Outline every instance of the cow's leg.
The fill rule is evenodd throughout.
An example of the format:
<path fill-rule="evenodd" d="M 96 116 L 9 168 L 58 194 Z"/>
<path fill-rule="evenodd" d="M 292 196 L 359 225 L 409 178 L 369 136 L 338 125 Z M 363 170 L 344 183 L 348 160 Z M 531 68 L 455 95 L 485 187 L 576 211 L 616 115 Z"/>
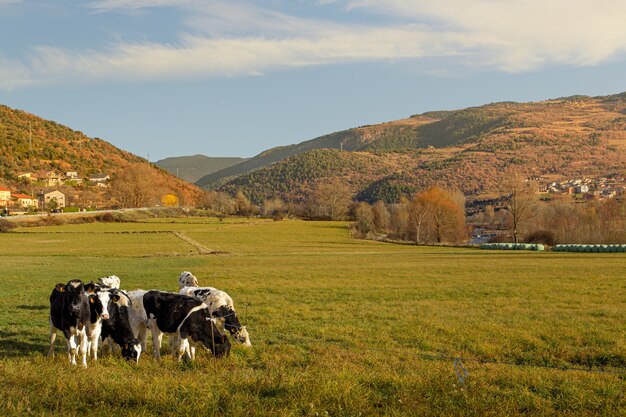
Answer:
<path fill-rule="evenodd" d="M 148 328 L 143 324 L 139 326 L 136 336 L 138 340 L 139 340 L 141 344 L 142 352 L 146 352 L 146 348 L 147 332 Z"/>
<path fill-rule="evenodd" d="M 187 339 L 185 337 L 184 339 L 179 336 L 176 336 L 178 350 L 176 355 L 179 362 L 181 361 L 183 355 L 188 351 L 189 343 Z"/>
<path fill-rule="evenodd" d="M 71 365 L 76 365 L 77 346 L 75 338 L 76 336 L 72 334 L 65 340 L 67 340 L 68 352 L 68 357 Z"/>
<path fill-rule="evenodd" d="M 50 333 L 49 337 L 50 341 L 50 348 L 48 354 L 49 356 L 54 357 L 54 344 L 56 339 L 57 333 L 51 319 L 50 320 Z"/>
<path fill-rule="evenodd" d="M 156 321 L 157 320 L 151 319 L 149 321 L 150 330 L 152 335 L 153 350 L 153 354 L 156 359 L 161 359 L 160 350 L 162 338 L 162 334 L 158 328 Z"/>
<path fill-rule="evenodd" d="M 95 334 L 93 334 L 93 335 L 89 337 L 88 344 L 88 350 L 90 357 L 92 356 L 94 361 L 97 361 L 98 346 L 99 340 L 99 335 Z"/>
<path fill-rule="evenodd" d="M 168 337 L 169 341 L 169 346 L 172 354 L 175 358 L 177 356 L 177 352 L 179 347 L 180 340 L 178 338 L 171 335 Z"/>
<path fill-rule="evenodd" d="M 79 336 L 81 351 L 81 362 L 83 367 L 86 368 L 87 366 L 87 362 L 86 357 L 87 359 L 88 342 L 86 333 L 83 329 L 83 331 L 79 332 Z M 96 344 L 96 350 L 97 348 L 97 342 Z"/>

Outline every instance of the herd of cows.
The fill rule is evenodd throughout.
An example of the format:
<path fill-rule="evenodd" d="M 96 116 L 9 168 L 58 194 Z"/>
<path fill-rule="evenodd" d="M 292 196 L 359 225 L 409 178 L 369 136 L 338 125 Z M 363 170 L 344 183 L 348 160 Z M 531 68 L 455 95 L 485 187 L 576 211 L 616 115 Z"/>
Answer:
<path fill-rule="evenodd" d="M 237 342 L 250 348 L 251 342 L 246 327 L 241 325 L 231 297 L 223 291 L 210 287 L 199 287 L 197 278 L 186 270 L 179 275 L 179 293 L 137 290 L 127 292 L 120 289 L 120 279 L 115 275 L 99 279 L 97 283 L 84 283 L 80 280 L 71 280 L 66 284 L 57 284 L 50 295 L 50 347 L 49 354 L 53 356 L 57 330 L 62 331 L 67 341 L 68 356 L 71 364 L 76 366 L 79 355 L 82 366 L 87 367 L 87 356 L 97 360 L 99 341 L 113 353 L 119 345 L 123 358 L 138 363 L 141 353 L 146 351 L 147 331 L 151 332 L 154 357 L 159 359 L 162 335 L 167 333 L 171 351 L 180 361 L 184 355 L 192 361 L 195 357 L 195 345 L 201 345 L 217 357 L 228 355 L 231 347 L 227 333 Z"/>

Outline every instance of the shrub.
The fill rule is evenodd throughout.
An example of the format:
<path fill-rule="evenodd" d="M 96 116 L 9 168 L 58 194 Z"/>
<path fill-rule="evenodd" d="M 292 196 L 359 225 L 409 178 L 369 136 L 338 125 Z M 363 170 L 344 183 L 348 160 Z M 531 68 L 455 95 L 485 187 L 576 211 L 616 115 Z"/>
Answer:
<path fill-rule="evenodd" d="M 16 224 L 10 221 L 4 219 L 0 219 L 0 233 L 8 232 L 13 229 L 19 226 L 16 225 Z"/>
<path fill-rule="evenodd" d="M 525 240 L 526 243 L 530 243 L 543 244 L 553 246 L 556 244 L 556 240 L 555 236 L 553 232 L 549 230 L 536 230 L 528 235 Z"/>

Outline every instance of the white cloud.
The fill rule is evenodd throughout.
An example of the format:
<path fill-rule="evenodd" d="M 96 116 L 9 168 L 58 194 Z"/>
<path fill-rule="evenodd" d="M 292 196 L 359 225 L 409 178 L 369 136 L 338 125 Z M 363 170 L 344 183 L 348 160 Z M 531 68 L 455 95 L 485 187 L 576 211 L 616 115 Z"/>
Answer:
<path fill-rule="evenodd" d="M 153 7 L 185 7 L 198 2 L 191 0 L 97 0 L 87 4 L 87 7 L 99 11 L 128 10 L 134 10 Z"/>
<path fill-rule="evenodd" d="M 428 20 L 434 32 L 442 27 L 467 34 L 468 36 L 499 41 L 500 45 L 494 48 L 484 45 L 475 45 L 481 49 L 486 46 L 483 65 L 514 72 L 529 70 L 552 64 L 579 65 L 594 65 L 626 52 L 626 2 L 611 0 L 598 0 L 591 2 L 587 0 L 477 0 L 470 1 L 444 0 L 431 1 L 425 0 L 350 0 L 348 9 L 361 9 L 382 13 L 403 19 Z"/>
<path fill-rule="evenodd" d="M 132 44 L 118 44 L 104 51 L 67 51 L 59 48 L 41 47 L 33 50 L 28 59 L 20 68 L 28 68 L 19 79 L 21 83 L 16 86 L 15 77 L 0 77 L 0 87 L 7 89 L 35 80 L 84 81 L 104 79 L 151 80 L 214 76 L 259 75 L 271 69 L 342 63 L 346 62 L 412 58 L 428 56 L 458 54 L 466 45 L 466 39 L 455 34 L 431 34 L 409 27 L 396 29 L 366 29 L 328 32 L 316 38 L 309 37 L 277 39 L 259 37 L 222 39 L 213 39 L 205 37 L 185 36 L 176 46 L 150 43 Z M 0 60 L 0 75 L 3 64 Z"/>
<path fill-rule="evenodd" d="M 217 0 L 99 0 L 89 3 L 90 10 L 106 12 L 154 7 L 177 7 L 184 11 L 176 42 L 168 43 L 117 43 L 101 49 L 71 50 L 46 46 L 33 48 L 19 60 L 0 60 L 0 88 L 8 89 L 35 83 L 121 79 L 126 80 L 148 80 L 261 74 L 273 69 L 354 62 L 450 57 L 467 68 L 492 69 L 514 72 L 534 70 L 549 65 L 594 65 L 621 56 L 626 50 L 626 3 L 604 0 L 593 2 L 578 0 L 475 0 L 471 1 L 447 0 L 349 0 L 346 13 L 355 12 L 387 16 L 385 25 L 370 18 L 362 24 L 299 17 L 241 2 Z M 318 4 L 330 1 L 316 0 Z"/>

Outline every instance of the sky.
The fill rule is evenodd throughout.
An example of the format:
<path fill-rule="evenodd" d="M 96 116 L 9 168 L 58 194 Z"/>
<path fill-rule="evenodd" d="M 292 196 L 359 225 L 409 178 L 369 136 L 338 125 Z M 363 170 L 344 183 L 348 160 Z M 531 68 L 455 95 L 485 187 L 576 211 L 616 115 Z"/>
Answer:
<path fill-rule="evenodd" d="M 0 104 L 21 109 L 99 138 L 153 161 L 171 156 L 194 155 L 251 157 L 271 147 L 296 143 L 339 130 L 408 117 L 425 111 L 454 109 L 500 101 L 538 101 L 577 94 L 602 95 L 626 92 L 626 2 L 622 0 L 244 0 L 0 0 Z"/>

